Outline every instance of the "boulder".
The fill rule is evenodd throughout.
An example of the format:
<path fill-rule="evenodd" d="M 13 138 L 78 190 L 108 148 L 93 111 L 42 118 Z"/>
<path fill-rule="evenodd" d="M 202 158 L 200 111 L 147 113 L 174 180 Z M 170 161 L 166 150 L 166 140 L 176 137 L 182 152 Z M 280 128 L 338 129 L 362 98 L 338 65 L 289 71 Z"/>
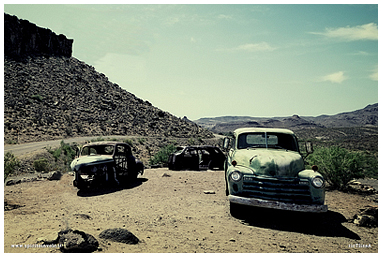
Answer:
<path fill-rule="evenodd" d="M 47 179 L 50 180 L 60 180 L 62 176 L 62 173 L 59 171 L 51 171 L 53 172 L 49 172 Z"/>
<path fill-rule="evenodd" d="M 19 179 L 13 180 L 15 179 L 11 179 L 6 182 L 6 186 L 9 186 L 21 183 L 21 180 Z"/>
<path fill-rule="evenodd" d="M 105 239 L 117 242 L 128 244 L 135 244 L 139 243 L 139 239 L 129 231 L 125 229 L 119 228 L 115 228 L 113 229 L 109 229 L 102 231 L 99 235 L 99 237 Z"/>
<path fill-rule="evenodd" d="M 378 207 L 376 206 L 368 206 L 364 209 L 361 209 L 361 212 L 358 214 L 354 215 L 353 219 L 353 223 L 359 226 L 368 227 L 377 227 L 378 225 Z"/>
<path fill-rule="evenodd" d="M 62 252 L 75 253 L 90 253 L 96 251 L 98 248 L 99 244 L 95 237 L 82 231 L 67 229 L 69 230 L 60 231 L 58 234 L 58 244 L 63 245 L 59 248 Z"/>

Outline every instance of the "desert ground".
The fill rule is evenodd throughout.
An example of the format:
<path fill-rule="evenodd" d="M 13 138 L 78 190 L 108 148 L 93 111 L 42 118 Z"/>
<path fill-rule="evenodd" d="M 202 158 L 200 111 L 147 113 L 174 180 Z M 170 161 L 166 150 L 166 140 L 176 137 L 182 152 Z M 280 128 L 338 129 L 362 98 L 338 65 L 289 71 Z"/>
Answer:
<path fill-rule="evenodd" d="M 119 188 L 92 189 L 85 191 L 79 190 L 72 185 L 73 176 L 67 173 L 59 180 L 26 182 L 4 187 L 5 206 L 4 217 L 4 252 L 9 253 L 60 253 L 59 247 L 37 247 L 43 238 L 54 239 L 59 231 L 69 228 L 82 231 L 92 235 L 98 240 L 99 246 L 95 253 L 263 253 L 297 252 L 340 253 L 347 252 L 378 253 L 378 228 L 360 227 L 349 220 L 363 208 L 369 205 L 378 205 L 375 201 L 366 196 L 335 191 L 326 191 L 326 202 L 330 211 L 323 214 L 300 213 L 250 208 L 239 218 L 232 217 L 229 212 L 229 204 L 225 192 L 223 171 L 169 171 L 168 168 L 146 169 L 144 175 L 139 177 L 136 183 Z M 134 245 L 116 242 L 99 238 L 99 233 L 108 228 L 120 228 L 127 229 L 139 238 L 140 242 Z"/>

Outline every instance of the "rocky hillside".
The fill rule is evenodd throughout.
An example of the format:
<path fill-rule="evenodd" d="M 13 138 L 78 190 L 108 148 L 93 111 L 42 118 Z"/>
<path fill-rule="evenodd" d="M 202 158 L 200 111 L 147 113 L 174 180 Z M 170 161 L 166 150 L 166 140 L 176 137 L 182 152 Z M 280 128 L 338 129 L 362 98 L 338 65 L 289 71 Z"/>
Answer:
<path fill-rule="evenodd" d="M 335 115 L 323 115 L 315 117 L 303 117 L 306 119 L 314 122 L 326 127 L 348 127 L 373 126 L 378 126 L 378 103 L 377 103 L 366 106 L 365 108 L 351 112 L 340 113 Z"/>
<path fill-rule="evenodd" d="M 22 38 L 41 38 L 44 29 L 34 29 L 35 35 L 26 29 L 7 29 L 14 32 L 4 34 L 13 38 L 5 38 L 6 49 L 17 49 L 12 51 L 5 51 L 4 70 L 4 143 L 16 143 L 47 140 L 78 136 L 138 135 L 142 136 L 185 137 L 209 138 L 214 137 L 212 133 L 187 120 L 183 120 L 155 107 L 123 89 L 118 85 L 109 81 L 105 75 L 97 72 L 93 67 L 73 57 L 63 56 L 57 48 L 61 44 L 48 44 L 43 40 L 14 40 L 15 36 L 10 36 L 19 33 L 28 33 L 27 37 L 20 35 L 15 37 Z M 44 50 L 44 54 L 36 54 L 36 49 L 46 49 L 47 45 L 53 49 Z M 51 42 L 55 37 L 63 39 L 62 35 L 58 36 L 49 32 Z M 15 57 L 14 52 L 22 52 L 24 53 Z M 28 52 L 20 49 L 33 49 Z M 23 23 L 16 19 L 17 23 Z"/>

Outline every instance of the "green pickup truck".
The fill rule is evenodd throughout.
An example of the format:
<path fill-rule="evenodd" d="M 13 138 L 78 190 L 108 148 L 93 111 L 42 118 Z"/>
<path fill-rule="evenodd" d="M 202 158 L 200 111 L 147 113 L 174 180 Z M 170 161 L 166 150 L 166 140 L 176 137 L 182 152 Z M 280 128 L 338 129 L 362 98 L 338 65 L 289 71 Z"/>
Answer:
<path fill-rule="evenodd" d="M 313 165 L 312 169 L 305 169 L 305 165 L 304 160 L 299 150 L 298 142 L 295 135 L 291 130 L 274 128 L 242 128 L 234 130 L 233 137 L 226 137 L 223 143 L 223 147 L 227 152 L 227 156 L 224 167 L 225 171 L 226 193 L 230 202 L 230 211 L 233 216 L 239 213 L 240 205 L 270 208 L 284 210 L 307 212 L 326 212 L 329 208 L 324 204 L 325 196 L 325 189 L 323 176 L 317 171 L 317 167 Z"/>

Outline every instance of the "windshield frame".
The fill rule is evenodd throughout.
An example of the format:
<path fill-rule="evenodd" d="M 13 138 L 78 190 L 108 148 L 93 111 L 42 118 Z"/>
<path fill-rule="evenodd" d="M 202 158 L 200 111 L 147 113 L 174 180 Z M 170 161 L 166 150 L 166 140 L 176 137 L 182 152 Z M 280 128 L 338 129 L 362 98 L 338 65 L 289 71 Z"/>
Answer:
<path fill-rule="evenodd" d="M 266 149 L 278 149 L 297 152 L 300 153 L 297 139 L 295 135 L 285 133 L 269 131 L 270 132 L 264 131 L 256 132 L 245 132 L 238 135 L 236 141 L 236 149 L 255 149 L 259 148 Z M 248 143 L 248 139 L 251 139 L 252 143 Z M 253 135 L 258 138 L 253 137 L 247 137 Z M 257 138 L 258 142 L 259 143 L 254 143 Z M 276 139 L 276 143 L 271 143 L 271 141 L 275 141 Z M 259 138 L 260 135 L 263 138 Z"/>

